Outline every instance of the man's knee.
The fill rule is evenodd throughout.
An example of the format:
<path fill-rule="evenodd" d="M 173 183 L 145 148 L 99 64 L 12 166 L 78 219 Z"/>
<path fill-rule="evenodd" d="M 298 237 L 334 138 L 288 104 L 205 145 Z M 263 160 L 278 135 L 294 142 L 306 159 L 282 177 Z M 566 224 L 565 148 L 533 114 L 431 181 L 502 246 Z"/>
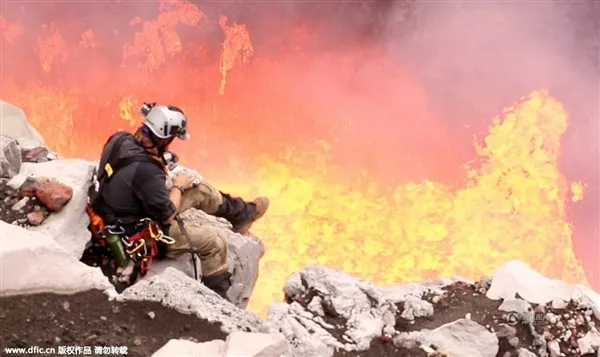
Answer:
<path fill-rule="evenodd" d="M 202 264 L 203 275 L 208 276 L 216 274 L 220 274 L 228 271 L 229 266 L 228 261 L 228 233 L 223 229 L 215 227 L 210 227 L 208 234 L 211 234 L 204 239 L 209 239 L 209 244 L 211 248 L 200 253 Z"/>
<path fill-rule="evenodd" d="M 191 241 L 201 258 L 202 264 L 202 270 L 204 275 L 210 275 L 227 271 L 228 269 L 228 235 L 227 231 L 221 228 L 206 225 L 201 227 L 193 226 L 185 226 Z M 176 241 L 173 245 L 169 247 L 168 258 L 175 258 L 191 250 L 187 239 L 178 227 L 173 227 L 171 234 Z"/>
<path fill-rule="evenodd" d="M 212 214 L 216 213 L 223 200 L 223 198 L 220 191 L 213 186 L 207 180 L 203 180 L 198 183 L 198 185 L 186 191 L 182 196 L 180 208 L 180 213 L 192 207 L 203 211 L 208 214 Z"/>

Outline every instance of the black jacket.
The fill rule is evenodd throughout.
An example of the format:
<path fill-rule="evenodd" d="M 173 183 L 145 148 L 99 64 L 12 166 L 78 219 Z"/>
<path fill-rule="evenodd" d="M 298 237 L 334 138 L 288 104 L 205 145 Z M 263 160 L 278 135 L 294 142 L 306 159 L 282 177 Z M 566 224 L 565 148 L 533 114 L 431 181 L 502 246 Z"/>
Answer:
<path fill-rule="evenodd" d="M 93 209 L 104 218 L 106 224 L 110 225 L 115 224 L 119 220 L 121 224 L 126 225 L 134 223 L 143 218 L 150 218 L 159 224 L 169 218 L 176 210 L 169 197 L 169 193 L 166 187 L 166 173 L 153 163 L 141 161 L 132 163 L 115 172 L 109 180 L 101 188 L 102 199 L 93 203 Z M 131 136 L 124 140 L 117 155 L 120 159 L 133 156 L 147 155 Z M 105 146 L 100 161 L 99 170 L 103 170 L 104 166 L 116 139 L 112 137 Z"/>

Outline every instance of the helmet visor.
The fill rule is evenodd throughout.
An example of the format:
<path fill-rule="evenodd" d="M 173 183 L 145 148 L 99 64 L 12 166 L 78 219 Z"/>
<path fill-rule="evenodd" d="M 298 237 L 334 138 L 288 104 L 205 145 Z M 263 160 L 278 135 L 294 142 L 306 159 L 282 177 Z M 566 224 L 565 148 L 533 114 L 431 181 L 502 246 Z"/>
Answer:
<path fill-rule="evenodd" d="M 181 125 L 172 125 L 170 128 L 169 135 L 173 137 L 177 137 L 182 140 L 186 140 L 190 137 L 187 133 L 186 124 L 186 120 L 182 121 Z"/>

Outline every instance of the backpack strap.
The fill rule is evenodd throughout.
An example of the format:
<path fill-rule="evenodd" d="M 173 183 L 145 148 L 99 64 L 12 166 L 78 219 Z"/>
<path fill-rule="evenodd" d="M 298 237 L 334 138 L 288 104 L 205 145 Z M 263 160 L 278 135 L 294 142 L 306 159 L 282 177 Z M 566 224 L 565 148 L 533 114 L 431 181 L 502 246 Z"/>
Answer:
<path fill-rule="evenodd" d="M 105 164 L 100 173 L 98 179 L 101 185 L 109 178 L 113 175 L 116 170 L 114 167 L 114 165 L 118 164 L 118 153 L 120 148 L 123 143 L 127 138 L 133 136 L 129 133 L 125 132 L 117 132 L 110 137 L 104 147 L 114 138 L 118 136 L 118 138 L 112 147 Z"/>
<path fill-rule="evenodd" d="M 115 172 L 132 163 L 137 162 L 146 162 L 154 164 L 162 170 L 164 170 L 157 161 L 146 155 L 139 155 L 123 158 L 119 158 L 118 155 L 120 148 L 125 140 L 134 136 L 126 131 L 122 131 L 114 134 L 106 141 L 104 148 L 113 138 L 118 137 L 113 145 L 105 163 L 97 178 L 99 185 L 98 190 L 90 199 L 90 204 L 94 205 L 98 203 L 102 204 L 103 200 L 102 193 L 104 185 L 112 178 Z"/>
<path fill-rule="evenodd" d="M 96 179 L 97 179 L 99 185 L 97 190 L 92 190 L 94 185 L 93 184 L 89 193 L 89 204 L 93 206 L 98 199 L 102 190 L 103 185 L 106 181 L 108 170 L 111 177 L 114 171 L 110 164 L 118 155 L 119 149 L 122 144 L 127 137 L 127 134 L 132 135 L 126 132 L 122 131 L 114 134 L 110 136 L 104 145 L 103 151 L 109 143 L 116 137 L 119 136 L 119 137 L 112 147 L 105 164 L 103 168 L 99 168 Z"/>

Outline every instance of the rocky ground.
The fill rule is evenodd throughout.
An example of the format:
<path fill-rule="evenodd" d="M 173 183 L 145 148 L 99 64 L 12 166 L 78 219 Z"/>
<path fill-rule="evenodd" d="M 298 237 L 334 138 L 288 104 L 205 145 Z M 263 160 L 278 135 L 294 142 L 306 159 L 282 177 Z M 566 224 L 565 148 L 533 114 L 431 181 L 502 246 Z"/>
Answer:
<path fill-rule="evenodd" d="M 0 216 L 3 221 L 24 227 L 39 226 L 50 215 L 52 211 L 60 211 L 68 202 L 71 198 L 73 193 L 71 188 L 56 181 L 43 177 L 29 177 L 18 189 L 12 188 L 8 185 L 9 177 L 2 177 L 0 180 Z M 23 163 L 41 163 L 56 160 L 57 156 L 44 147 L 37 147 L 30 149 L 21 149 L 19 166 Z"/>
<path fill-rule="evenodd" d="M 542 337 L 547 342 L 548 353 L 564 356 L 597 356 L 592 352 L 583 354 L 577 340 L 582 338 L 598 324 L 598 320 L 594 317 L 591 308 L 572 302 L 556 301 L 543 305 L 524 303 L 531 314 L 532 322 L 535 332 L 531 331 L 530 325 L 514 312 L 501 311 L 503 302 L 488 299 L 485 295 L 485 289 L 479 284 L 472 285 L 459 282 L 443 288 L 444 295 L 429 294 L 423 298 L 434 306 L 434 314 L 429 317 L 416 318 L 413 324 L 399 318 L 396 326 L 398 331 L 413 331 L 423 329 L 433 329 L 461 318 L 467 317 L 483 326 L 489 331 L 496 334 L 499 340 L 499 346 L 498 357 L 515 357 L 519 355 L 519 349 L 523 347 L 534 353 L 538 352 L 536 345 L 538 337 Z M 557 344 L 561 348 L 554 348 Z"/>
<path fill-rule="evenodd" d="M 0 218 L 4 221 L 9 223 L 18 224 L 21 226 L 28 226 L 27 221 L 27 214 L 33 210 L 32 206 L 27 207 L 26 203 L 21 207 L 17 206 L 15 210 L 13 208 L 19 201 L 16 191 L 7 186 L 8 178 L 0 178 Z"/>
<path fill-rule="evenodd" d="M 535 356 L 566 357 L 597 357 L 600 344 L 600 335 L 596 329 L 599 322 L 589 304 L 573 301 L 555 300 L 546 304 L 531 304 L 518 297 L 508 300 L 492 300 L 485 296 L 491 282 L 490 278 L 484 278 L 480 281 L 474 283 L 458 281 L 437 290 L 426 292 L 418 299 L 419 294 L 395 305 L 396 311 L 393 329 L 384 328 L 381 336 L 371 341 L 369 350 L 357 353 L 340 350 L 334 351 L 334 356 L 390 356 L 447 356 L 434 343 L 423 343 L 423 332 L 440 330 L 452 325 L 459 321 L 470 320 L 482 330 L 476 333 L 488 332 L 488 336 L 496 335 L 491 342 L 497 344 L 497 352 L 492 356 L 501 357 L 531 357 Z M 327 297 L 328 294 L 313 288 L 303 280 L 303 293 L 288 297 L 288 304 L 298 303 L 306 312 L 322 317 L 320 324 L 328 333 L 339 341 L 348 340 L 348 327 L 356 323 L 342 317 Z M 451 342 L 445 346 L 446 350 L 452 350 Z M 373 308 L 378 303 L 372 301 Z M 452 355 L 457 356 L 455 349 Z M 354 309 L 360 309 L 355 304 Z M 481 349 L 480 345 L 474 349 Z"/>
<path fill-rule="evenodd" d="M 227 336 L 220 328 L 220 323 L 206 321 L 195 316 L 179 313 L 156 302 L 112 302 L 100 291 L 90 291 L 71 295 L 41 294 L 0 298 L 0 350 L 6 347 L 25 347 L 90 346 L 93 350 L 94 346 L 128 346 L 128 356 L 149 357 L 171 339 L 176 338 L 190 340 L 196 342 L 204 342 L 217 339 L 224 340 Z M 10 356 L 22 356 L 17 353 Z"/>

